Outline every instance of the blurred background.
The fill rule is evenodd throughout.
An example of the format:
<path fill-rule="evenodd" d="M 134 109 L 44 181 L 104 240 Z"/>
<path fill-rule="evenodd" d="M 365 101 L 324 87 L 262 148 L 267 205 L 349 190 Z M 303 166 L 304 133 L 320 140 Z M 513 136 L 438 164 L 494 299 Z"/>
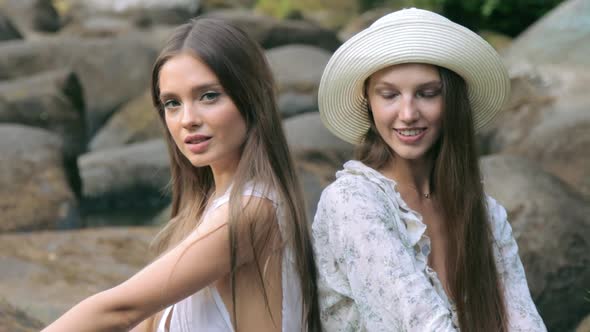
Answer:
<path fill-rule="evenodd" d="M 352 158 L 352 147 L 323 129 L 317 111 L 317 87 L 324 67 L 335 48 L 387 12 L 411 6 L 434 10 L 480 34 L 500 52 L 511 75 L 512 95 L 509 104 L 489 128 L 478 134 L 486 190 L 507 208 L 535 302 L 550 331 L 590 332 L 590 0 L 168 0 L 0 0 L 0 331 L 37 331 L 83 298 L 121 282 L 140 269 L 154 256 L 148 245 L 160 226 L 168 220 L 170 198 L 166 186 L 169 180 L 168 156 L 159 124 L 148 94 L 151 66 L 173 27 L 197 15 L 215 16 L 233 22 L 251 34 L 264 47 L 278 84 L 280 113 L 306 194 L 309 216 L 313 216 L 319 195 L 345 160 Z"/>

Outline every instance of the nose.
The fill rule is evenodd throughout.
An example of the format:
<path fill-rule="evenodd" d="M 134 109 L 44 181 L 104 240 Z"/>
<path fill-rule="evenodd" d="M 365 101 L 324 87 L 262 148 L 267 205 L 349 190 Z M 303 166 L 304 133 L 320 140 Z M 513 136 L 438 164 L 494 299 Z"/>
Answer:
<path fill-rule="evenodd" d="M 398 116 L 401 121 L 405 123 L 412 123 L 418 120 L 419 116 L 419 112 L 414 99 L 413 96 L 405 96 L 402 100 L 400 107 L 399 115 Z"/>
<path fill-rule="evenodd" d="M 181 124 L 184 128 L 189 129 L 200 126 L 202 122 L 201 116 L 197 107 L 186 102 L 183 106 L 182 111 Z"/>

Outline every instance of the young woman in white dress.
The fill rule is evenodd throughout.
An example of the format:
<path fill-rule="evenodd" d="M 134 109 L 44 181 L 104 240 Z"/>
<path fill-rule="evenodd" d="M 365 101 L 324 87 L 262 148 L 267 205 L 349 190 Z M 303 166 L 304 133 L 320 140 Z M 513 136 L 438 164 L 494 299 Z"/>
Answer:
<path fill-rule="evenodd" d="M 347 162 L 333 183 L 323 191 L 313 225 L 314 246 L 318 265 L 321 319 L 325 331 L 473 331 L 477 332 L 518 331 L 546 331 L 545 327 L 532 301 L 505 209 L 493 199 L 485 195 L 478 164 L 475 132 L 489 122 L 506 101 L 509 93 L 509 78 L 500 58 L 491 46 L 473 32 L 435 13 L 417 9 L 406 9 L 386 15 L 344 43 L 334 54 L 325 69 L 319 89 L 319 104 L 322 121 L 335 135 L 358 146 L 357 160 Z"/>
<path fill-rule="evenodd" d="M 152 87 L 153 102 L 164 125 L 170 154 L 172 179 L 172 218 L 159 235 L 162 253 L 154 262 L 120 285 L 90 297 L 77 305 L 48 327 L 44 331 L 140 331 L 277 331 L 292 332 L 320 330 L 316 285 L 316 271 L 303 198 L 283 132 L 275 100 L 275 89 L 271 73 L 261 48 L 241 30 L 220 20 L 199 18 L 179 27 L 173 34 L 154 65 Z"/>

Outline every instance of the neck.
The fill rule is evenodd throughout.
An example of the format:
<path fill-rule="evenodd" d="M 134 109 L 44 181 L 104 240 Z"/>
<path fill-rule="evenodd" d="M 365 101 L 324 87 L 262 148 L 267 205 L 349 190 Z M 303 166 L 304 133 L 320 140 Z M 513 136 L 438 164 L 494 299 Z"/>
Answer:
<path fill-rule="evenodd" d="M 228 189 L 232 183 L 235 174 L 237 170 L 239 160 L 235 161 L 215 164 L 210 166 L 211 168 L 215 186 L 215 198 L 219 197 L 225 193 Z"/>
<path fill-rule="evenodd" d="M 429 199 L 432 194 L 430 177 L 433 165 L 433 161 L 431 158 L 414 160 L 409 160 L 397 157 L 394 157 L 381 172 L 387 177 L 395 181 L 398 185 L 400 190 L 404 192 L 414 192 L 422 199 Z"/>

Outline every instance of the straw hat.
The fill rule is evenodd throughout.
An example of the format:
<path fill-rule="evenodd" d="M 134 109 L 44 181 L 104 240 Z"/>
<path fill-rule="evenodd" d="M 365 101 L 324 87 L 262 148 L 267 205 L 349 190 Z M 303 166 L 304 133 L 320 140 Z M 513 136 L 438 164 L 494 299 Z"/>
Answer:
<path fill-rule="evenodd" d="M 323 73 L 318 93 L 319 109 L 322 121 L 329 130 L 341 139 L 354 144 L 361 142 L 370 125 L 367 113 L 367 102 L 363 94 L 363 86 L 366 79 L 376 71 L 392 65 L 406 63 L 423 63 L 437 65 L 452 70 L 463 78 L 467 83 L 468 95 L 473 111 L 474 127 L 476 131 L 484 127 L 502 107 L 509 97 L 510 83 L 507 71 L 498 54 L 489 44 L 474 32 L 435 13 L 420 9 L 412 8 L 394 12 L 379 19 L 368 28 L 355 35 L 343 44 L 332 56 Z"/>

